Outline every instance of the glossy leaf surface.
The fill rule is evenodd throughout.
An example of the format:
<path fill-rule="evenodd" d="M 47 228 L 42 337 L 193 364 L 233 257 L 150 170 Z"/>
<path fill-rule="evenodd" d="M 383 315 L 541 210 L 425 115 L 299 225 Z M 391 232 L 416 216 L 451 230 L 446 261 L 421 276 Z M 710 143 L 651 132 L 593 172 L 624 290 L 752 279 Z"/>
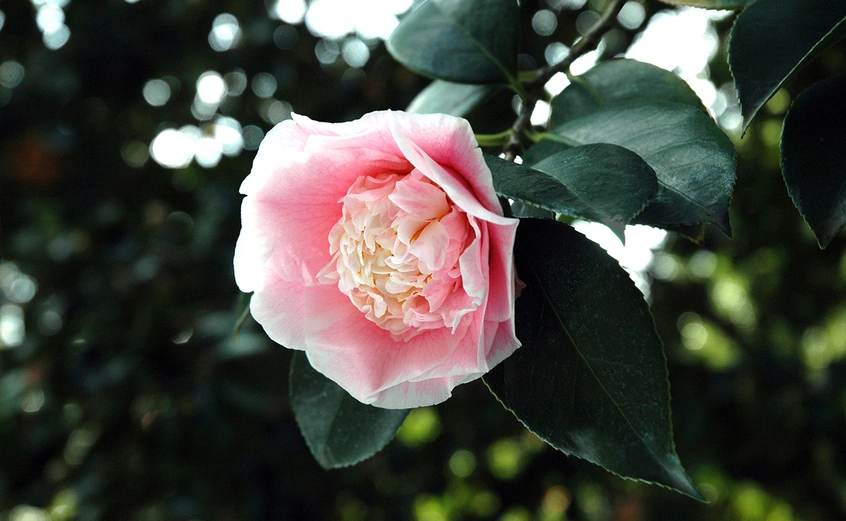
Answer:
<path fill-rule="evenodd" d="M 554 128 L 570 120 L 587 115 L 603 108 L 638 101 L 664 101 L 681 103 L 705 110 L 699 98 L 686 82 L 673 73 L 653 65 L 629 59 L 619 59 L 601 63 L 573 79 L 572 83 L 553 99 L 551 108 L 550 127 Z"/>
<path fill-rule="evenodd" d="M 567 149 L 550 156 L 528 168 L 486 154 L 485 159 L 492 171 L 497 192 L 510 198 L 548 210 L 603 223 L 611 229 L 623 240 L 625 227 L 657 194 L 658 184 L 654 170 L 636 154 L 619 146 L 607 144 L 593 144 Z"/>
<path fill-rule="evenodd" d="M 731 31 L 728 59 L 735 82 L 746 128 L 763 105 L 777 92 L 779 88 L 800 70 L 823 52 L 846 36 L 846 2 L 839 0 L 758 0 L 739 15 Z"/>
<path fill-rule="evenodd" d="M 785 118 L 781 143 L 782 169 L 789 194 L 802 215 L 814 231 L 821 247 L 825 247 L 846 223 L 846 75 L 825 80 L 807 89 L 796 99 Z"/>
<path fill-rule="evenodd" d="M 425 114 L 441 113 L 461 117 L 466 115 L 495 91 L 496 87 L 488 85 L 478 85 L 454 83 L 442 80 L 435 80 L 420 92 L 407 107 L 406 112 Z"/>
<path fill-rule="evenodd" d="M 560 221 L 523 219 L 519 227 L 516 248 L 518 273 L 526 285 L 516 303 L 517 334 L 524 345 L 483 378 L 501 402 L 530 430 L 557 449 L 599 465 L 623 477 L 657 483 L 701 499 L 686 474 L 675 451 L 671 427 L 666 363 L 662 346 L 646 304 L 626 272 L 597 245 Z"/>
<path fill-rule="evenodd" d="M 519 7 L 515 0 L 428 0 L 406 16 L 392 33 L 387 43 L 388 50 L 397 60 L 416 72 L 431 77 L 454 82 L 477 84 L 506 83 L 516 76 L 519 35 Z"/>
<path fill-rule="evenodd" d="M 383 448 L 393 437 L 407 415 L 409 410 L 382 409 L 363 404 L 353 398 L 339 386 L 312 368 L 304 352 L 296 352 L 292 360 L 290 375 L 290 396 L 295 418 L 311 452 L 322 467 L 327 469 L 350 466 L 370 457 Z"/>
<path fill-rule="evenodd" d="M 654 101 L 624 104 L 602 109 L 559 126 L 553 131 L 573 143 L 612 143 L 633 151 L 646 161 L 655 171 L 660 187 L 659 194 L 637 219 L 640 223 L 655 225 L 678 225 L 702 223 L 713 223 L 726 233 L 730 233 L 728 210 L 735 179 L 735 150 L 730 140 L 705 113 L 687 104 Z"/>

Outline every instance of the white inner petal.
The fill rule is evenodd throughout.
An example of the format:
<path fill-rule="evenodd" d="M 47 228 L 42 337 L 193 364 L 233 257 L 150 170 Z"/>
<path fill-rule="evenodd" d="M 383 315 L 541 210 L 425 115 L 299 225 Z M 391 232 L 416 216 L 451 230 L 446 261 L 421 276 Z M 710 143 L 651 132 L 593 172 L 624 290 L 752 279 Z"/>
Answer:
<path fill-rule="evenodd" d="M 337 285 L 368 319 L 390 332 L 395 339 L 405 341 L 426 330 L 447 327 L 455 331 L 461 318 L 478 307 L 478 299 L 471 298 L 464 289 L 459 261 L 461 255 L 477 236 L 479 227 L 471 224 L 475 219 L 456 207 L 441 189 L 415 169 L 406 175 L 389 173 L 359 178 L 344 196 L 342 215 L 329 234 L 330 253 L 334 256 L 318 275 L 320 283 Z"/>

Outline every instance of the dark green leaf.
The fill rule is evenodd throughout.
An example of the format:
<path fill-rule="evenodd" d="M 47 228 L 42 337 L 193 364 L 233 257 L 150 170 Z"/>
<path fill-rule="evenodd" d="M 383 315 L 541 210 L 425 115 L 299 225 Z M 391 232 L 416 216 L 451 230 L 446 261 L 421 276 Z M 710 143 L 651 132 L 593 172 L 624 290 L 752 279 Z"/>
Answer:
<path fill-rule="evenodd" d="M 429 0 L 405 17 L 391 35 L 387 43 L 388 50 L 397 60 L 418 73 L 435 78 L 461 83 L 481 84 L 508 83 L 516 76 L 519 35 L 519 8 L 515 0 Z"/>
<path fill-rule="evenodd" d="M 846 3 L 841 0 L 759 0 L 739 15 L 731 31 L 728 59 L 737 89 L 746 128 L 762 106 L 777 92 L 780 87 L 811 61 L 846 36 Z"/>
<path fill-rule="evenodd" d="M 584 75 L 575 77 L 568 87 L 552 100 L 550 127 L 554 128 L 570 120 L 590 114 L 602 108 L 638 101 L 665 101 L 687 104 L 705 111 L 701 101 L 686 82 L 673 73 L 650 64 L 628 59 L 620 59 L 602 63 L 587 71 Z"/>
<path fill-rule="evenodd" d="M 297 423 L 312 453 L 322 467 L 328 469 L 352 465 L 370 457 L 383 448 L 393 437 L 407 415 L 409 411 L 378 408 L 363 404 L 353 398 L 339 386 L 312 368 L 304 352 L 296 352 L 293 358 L 290 373 L 290 390 L 291 402 Z"/>
<path fill-rule="evenodd" d="M 661 189 L 657 197 L 636 220 L 641 223 L 659 226 L 702 223 L 706 222 L 715 224 L 726 233 L 730 233 L 728 209 L 735 179 L 735 151 L 732 143 L 708 116 L 698 109 L 686 104 L 651 101 L 618 105 L 599 110 L 587 116 L 572 120 L 557 128 L 553 132 L 573 142 L 584 143 L 604 142 L 619 145 L 636 153 L 654 169 Z"/>
<path fill-rule="evenodd" d="M 523 167 L 487 154 L 485 159 L 492 172 L 496 190 L 501 195 L 548 210 L 603 223 L 624 241 L 625 226 L 656 196 L 658 185 L 654 170 L 635 153 L 619 146 L 607 144 L 593 144 L 567 149 L 550 156 L 531 167 Z"/>
<path fill-rule="evenodd" d="M 549 139 L 541 139 L 522 154 L 523 164 L 525 166 L 531 166 L 550 156 L 573 147 L 562 142 Z"/>
<path fill-rule="evenodd" d="M 757 1 L 758 0 L 659 0 L 669 5 L 691 6 L 712 9 L 718 9 L 731 10 L 742 9 Z"/>
<path fill-rule="evenodd" d="M 529 429 L 555 448 L 599 465 L 623 477 L 657 483 L 703 500 L 686 474 L 675 451 L 672 434 L 666 364 L 661 343 L 644 299 L 623 269 L 599 247 L 568 226 L 555 221 L 523 219 L 519 227 L 515 249 L 517 271 L 526 285 L 516 303 L 517 334 L 524 345 L 483 378 L 501 402 Z"/>
<path fill-rule="evenodd" d="M 420 92 L 412 101 L 407 108 L 407 112 L 423 114 L 432 114 L 441 113 L 459 117 L 463 117 L 477 106 L 496 90 L 496 87 L 488 85 L 475 85 L 454 83 L 436 79 Z"/>
<path fill-rule="evenodd" d="M 824 248 L 846 223 L 846 75 L 825 80 L 804 91 L 793 103 L 784 121 L 781 147 L 783 175 L 790 195 L 800 212 L 816 234 L 820 246 Z"/>

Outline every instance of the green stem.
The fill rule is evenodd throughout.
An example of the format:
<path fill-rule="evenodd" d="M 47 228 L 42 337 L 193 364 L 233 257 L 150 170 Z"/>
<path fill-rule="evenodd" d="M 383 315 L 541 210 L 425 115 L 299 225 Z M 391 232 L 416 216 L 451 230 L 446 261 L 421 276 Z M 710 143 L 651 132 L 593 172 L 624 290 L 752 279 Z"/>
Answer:
<path fill-rule="evenodd" d="M 526 131 L 527 137 L 536 143 L 544 138 L 553 141 L 565 144 L 572 147 L 582 146 L 584 144 L 579 142 L 558 134 L 550 132 L 540 132 Z"/>
<path fill-rule="evenodd" d="M 510 129 L 496 134 L 475 134 L 476 141 L 480 147 L 486 147 L 499 146 L 503 145 L 508 138 L 511 132 Z"/>
<path fill-rule="evenodd" d="M 572 46 L 568 55 L 559 63 L 545 67 L 536 71 L 534 78 L 519 86 L 510 80 L 511 87 L 519 94 L 522 101 L 522 107 L 520 113 L 512 126 L 510 135 L 507 140 L 503 142 L 503 150 L 505 159 L 512 160 L 524 150 L 524 139 L 531 130 L 531 115 L 538 101 L 544 97 L 546 84 L 553 76 L 559 72 L 569 73 L 569 67 L 576 59 L 597 46 L 603 35 L 613 27 L 617 16 L 626 0 L 611 0 L 605 11 L 598 22 L 580 39 Z"/>
<path fill-rule="evenodd" d="M 251 316 L 249 303 L 252 295 L 242 293 L 239 299 L 239 306 L 244 306 L 242 311 L 234 326 L 233 331 L 233 340 L 237 338 L 241 328 L 247 319 L 247 318 Z"/>
<path fill-rule="evenodd" d="M 522 100 L 526 100 L 529 96 L 528 92 L 524 86 L 524 82 L 520 80 L 509 76 L 509 81 L 508 85 Z"/>

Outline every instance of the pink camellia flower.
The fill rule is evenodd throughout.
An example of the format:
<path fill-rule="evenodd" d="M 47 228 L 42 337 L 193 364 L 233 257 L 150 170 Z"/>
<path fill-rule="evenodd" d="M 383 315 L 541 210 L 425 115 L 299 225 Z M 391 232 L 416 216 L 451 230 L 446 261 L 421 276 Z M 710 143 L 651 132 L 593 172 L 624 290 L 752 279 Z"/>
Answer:
<path fill-rule="evenodd" d="M 434 404 L 446 400 L 455 386 L 479 378 L 520 346 L 514 331 L 514 307 L 517 285 L 512 252 L 518 220 L 504 217 L 492 184 L 492 179 L 467 121 L 446 115 L 421 115 L 387 111 L 371 113 L 356 121 L 337 124 L 319 123 L 299 115 L 272 128 L 260 146 L 251 172 L 243 182 L 242 229 L 235 251 L 234 263 L 236 282 L 243 292 L 252 292 L 251 313 L 273 340 L 288 348 L 305 351 L 312 366 L 362 402 L 386 408 L 407 408 Z"/>

